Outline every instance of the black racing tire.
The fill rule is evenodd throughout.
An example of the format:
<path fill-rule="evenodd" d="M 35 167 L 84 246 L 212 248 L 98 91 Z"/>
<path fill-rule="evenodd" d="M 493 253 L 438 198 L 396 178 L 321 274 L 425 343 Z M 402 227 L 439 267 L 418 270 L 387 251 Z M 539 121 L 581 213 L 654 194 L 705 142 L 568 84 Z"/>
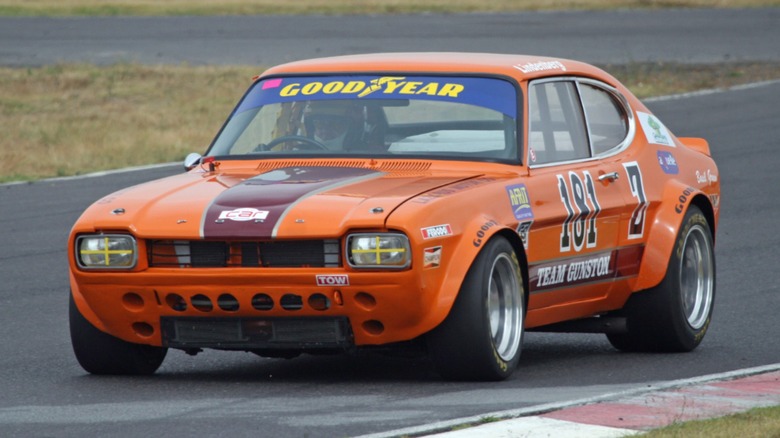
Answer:
<path fill-rule="evenodd" d="M 81 314 L 76 306 L 71 293 L 69 304 L 69 316 L 71 340 L 74 353 L 79 363 L 84 370 L 92 374 L 103 375 L 151 375 L 160 367 L 167 353 L 167 348 L 130 343 L 103 332 L 96 328 Z"/>
<path fill-rule="evenodd" d="M 513 372 L 519 362 L 524 331 L 525 301 L 521 269 L 514 249 L 505 238 L 497 236 L 487 242 L 470 267 L 447 319 L 427 335 L 429 353 L 439 374 L 446 379 L 457 380 L 495 381 L 507 379 Z"/>
<path fill-rule="evenodd" d="M 714 305 L 716 277 L 715 260 L 711 228 L 706 218 L 698 207 L 692 205 L 686 212 L 671 255 L 665 276 L 661 283 L 652 289 L 634 294 L 629 300 L 623 311 L 627 319 L 627 333 L 606 335 L 609 341 L 617 350 L 635 352 L 686 352 L 694 350 L 704 338 L 711 321 Z"/>

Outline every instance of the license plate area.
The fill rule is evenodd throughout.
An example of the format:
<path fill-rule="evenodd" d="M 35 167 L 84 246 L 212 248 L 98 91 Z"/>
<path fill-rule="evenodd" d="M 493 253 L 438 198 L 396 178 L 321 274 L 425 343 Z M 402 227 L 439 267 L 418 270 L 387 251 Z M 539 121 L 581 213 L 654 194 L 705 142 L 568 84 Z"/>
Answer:
<path fill-rule="evenodd" d="M 173 348 L 206 348 L 229 349 L 291 348 L 300 349 L 343 348 L 353 344 L 348 319 L 344 317 L 312 318 L 213 318 L 191 317 L 162 317 L 161 322 L 163 346 Z"/>

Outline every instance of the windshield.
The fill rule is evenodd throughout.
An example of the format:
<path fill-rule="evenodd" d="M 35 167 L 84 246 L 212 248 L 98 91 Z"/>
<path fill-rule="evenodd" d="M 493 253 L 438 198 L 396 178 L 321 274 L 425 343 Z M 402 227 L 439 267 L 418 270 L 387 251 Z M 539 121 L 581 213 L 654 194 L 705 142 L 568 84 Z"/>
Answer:
<path fill-rule="evenodd" d="M 211 156 L 244 156 L 322 156 L 327 155 L 384 157 L 407 156 L 462 159 L 513 160 L 518 158 L 516 133 L 517 107 L 517 94 L 511 82 L 495 78 L 432 76 L 307 76 L 269 78 L 256 82 L 230 117 L 208 152 Z"/>

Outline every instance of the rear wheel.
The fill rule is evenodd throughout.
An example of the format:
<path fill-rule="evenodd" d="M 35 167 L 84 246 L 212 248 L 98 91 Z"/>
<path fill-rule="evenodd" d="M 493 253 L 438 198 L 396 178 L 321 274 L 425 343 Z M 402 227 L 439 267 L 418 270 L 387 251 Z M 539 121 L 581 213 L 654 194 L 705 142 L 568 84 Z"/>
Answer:
<path fill-rule="evenodd" d="M 629 301 L 624 311 L 627 317 L 628 334 L 607 334 L 609 341 L 615 348 L 625 351 L 651 351 L 684 352 L 693 350 L 698 346 L 706 333 L 712 316 L 715 293 L 715 261 L 711 230 L 705 217 L 697 206 L 691 206 L 686 213 L 672 253 L 664 280 L 653 289 L 635 294 Z"/>
<path fill-rule="evenodd" d="M 437 370 L 443 377 L 458 380 L 502 380 L 510 376 L 516 367 L 520 357 L 525 313 L 522 274 L 514 249 L 504 237 L 495 237 L 488 242 L 479 254 L 468 272 L 451 311 L 445 321 L 428 335 L 429 349 Z"/>
<path fill-rule="evenodd" d="M 166 348 L 130 343 L 103 332 L 95 327 L 80 313 L 71 294 L 69 305 L 70 332 L 73 349 L 77 359 L 82 368 L 91 374 L 120 375 L 146 375 L 153 374 L 163 362 L 167 352 Z"/>

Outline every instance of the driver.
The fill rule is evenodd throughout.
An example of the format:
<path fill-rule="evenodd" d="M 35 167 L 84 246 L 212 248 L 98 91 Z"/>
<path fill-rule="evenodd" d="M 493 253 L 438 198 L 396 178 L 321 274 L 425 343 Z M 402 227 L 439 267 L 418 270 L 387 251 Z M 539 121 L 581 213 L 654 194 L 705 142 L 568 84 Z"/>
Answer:
<path fill-rule="evenodd" d="M 307 131 L 313 139 L 324 145 L 329 150 L 344 150 L 346 145 L 354 144 L 360 137 L 362 125 L 362 114 L 359 108 L 350 101 L 337 100 L 310 101 L 304 117 L 304 121 Z"/>

